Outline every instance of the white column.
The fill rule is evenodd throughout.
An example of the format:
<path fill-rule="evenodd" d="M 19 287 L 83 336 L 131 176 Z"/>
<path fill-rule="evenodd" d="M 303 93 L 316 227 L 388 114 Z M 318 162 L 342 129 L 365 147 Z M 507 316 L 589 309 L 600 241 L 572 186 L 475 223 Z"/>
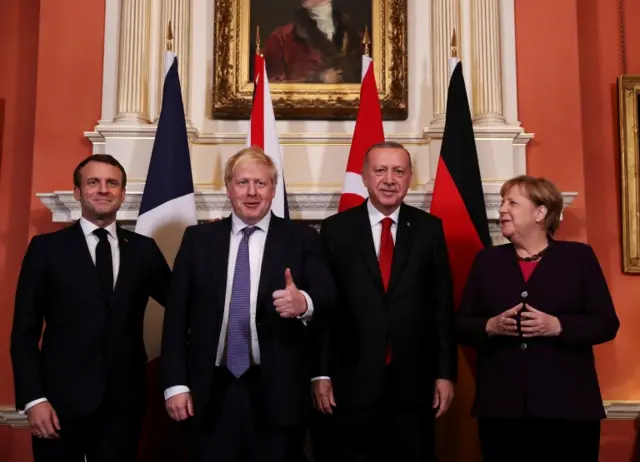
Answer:
<path fill-rule="evenodd" d="M 183 102 L 185 110 L 185 114 L 188 114 L 189 88 L 189 78 L 191 43 L 191 0 L 162 0 L 161 29 L 161 45 L 160 50 L 162 55 L 167 49 L 167 31 L 170 20 L 173 37 L 171 42 L 172 50 L 176 55 L 178 60 L 178 71 L 181 85 Z M 163 70 L 160 74 L 160 79 L 158 101 L 161 101 L 164 76 L 164 70 L 163 59 L 161 56 L 160 63 Z"/>
<path fill-rule="evenodd" d="M 149 63 L 150 9 L 150 0 L 122 0 L 121 11 L 119 46 L 119 58 L 117 104 L 117 112 L 116 121 L 120 123 L 149 123 L 148 94 Z"/>
<path fill-rule="evenodd" d="M 431 0 L 431 30 L 432 38 L 431 43 L 433 107 L 433 118 L 430 125 L 435 125 L 444 123 L 446 107 L 446 98 L 448 89 L 449 75 L 448 59 L 451 58 L 451 42 L 454 28 L 458 37 L 458 57 L 460 57 L 460 9 L 459 0 Z"/>
<path fill-rule="evenodd" d="M 502 86 L 502 67 L 499 0 L 472 0 L 471 5 L 472 33 L 473 101 L 473 109 L 474 121 L 490 124 L 505 124 L 503 109 Z"/>

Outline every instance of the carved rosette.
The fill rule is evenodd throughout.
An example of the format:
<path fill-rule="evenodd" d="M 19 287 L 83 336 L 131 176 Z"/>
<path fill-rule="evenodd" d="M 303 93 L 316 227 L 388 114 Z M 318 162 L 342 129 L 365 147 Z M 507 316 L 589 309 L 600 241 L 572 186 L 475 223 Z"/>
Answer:
<path fill-rule="evenodd" d="M 148 96 L 149 58 L 150 12 L 150 0 L 122 0 L 121 11 L 119 46 L 119 60 L 116 121 L 128 123 L 149 123 Z"/>
<path fill-rule="evenodd" d="M 473 105 L 474 121 L 496 124 L 505 124 L 503 113 L 501 47 L 500 16 L 499 0 L 472 0 L 471 5 L 472 39 Z"/>
<path fill-rule="evenodd" d="M 449 73 L 448 60 L 451 56 L 451 42 L 454 29 L 460 34 L 460 7 L 459 0 L 431 0 L 431 45 L 433 105 L 433 118 L 430 125 L 442 124 L 444 122 L 446 107 L 446 101 L 449 79 Z M 460 56 L 460 47 L 458 42 L 458 56 Z"/>

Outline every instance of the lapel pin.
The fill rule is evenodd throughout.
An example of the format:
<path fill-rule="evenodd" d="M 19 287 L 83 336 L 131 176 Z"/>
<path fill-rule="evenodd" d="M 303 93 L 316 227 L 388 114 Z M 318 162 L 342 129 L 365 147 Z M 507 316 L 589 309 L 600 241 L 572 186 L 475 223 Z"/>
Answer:
<path fill-rule="evenodd" d="M 128 239 L 127 238 L 123 238 L 123 241 L 126 243 L 128 243 Z"/>
<path fill-rule="evenodd" d="M 407 227 L 410 227 L 412 225 L 410 224 L 412 223 L 408 222 L 406 224 Z"/>

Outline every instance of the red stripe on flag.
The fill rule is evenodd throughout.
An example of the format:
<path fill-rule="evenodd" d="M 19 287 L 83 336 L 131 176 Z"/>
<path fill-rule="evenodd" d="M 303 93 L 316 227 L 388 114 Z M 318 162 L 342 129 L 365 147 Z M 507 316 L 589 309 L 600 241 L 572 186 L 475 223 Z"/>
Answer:
<path fill-rule="evenodd" d="M 265 65 L 264 58 L 260 55 L 255 55 L 254 78 L 255 89 L 251 117 L 251 128 L 250 126 L 251 145 L 255 145 L 264 150 L 264 89 Z"/>
<path fill-rule="evenodd" d="M 381 111 L 373 65 L 371 61 L 362 81 L 360 93 L 360 102 L 346 169 L 346 172 L 354 173 L 359 175 L 362 171 L 366 152 L 372 145 L 385 141 Z M 343 193 L 340 198 L 338 211 L 344 211 L 363 202 L 364 198 L 352 193 Z"/>
<path fill-rule="evenodd" d="M 450 173 L 444 160 L 440 156 L 437 171 L 430 210 L 432 214 L 442 219 L 444 231 L 448 249 L 453 281 L 455 306 L 458 308 L 466 282 L 476 254 L 484 247 L 468 212 L 467 208 L 456 183 Z M 463 347 L 464 354 L 475 377 L 475 350 Z"/>
<path fill-rule="evenodd" d="M 455 296 L 455 305 L 459 305 L 463 290 L 471 267 L 477 253 L 484 248 L 469 214 L 467 208 L 455 182 L 450 174 L 445 162 L 440 157 L 436 176 L 430 212 L 442 219 L 452 266 L 452 272 Z"/>
<path fill-rule="evenodd" d="M 363 197 L 359 195 L 351 193 L 343 193 L 340 198 L 339 211 L 346 210 L 359 205 L 364 201 Z"/>

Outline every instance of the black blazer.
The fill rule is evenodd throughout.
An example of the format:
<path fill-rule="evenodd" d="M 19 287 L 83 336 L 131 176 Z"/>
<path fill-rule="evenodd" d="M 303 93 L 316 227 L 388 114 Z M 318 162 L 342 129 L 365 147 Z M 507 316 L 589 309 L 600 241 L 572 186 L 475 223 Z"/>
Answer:
<path fill-rule="evenodd" d="M 16 405 L 19 410 L 31 401 L 45 396 L 62 419 L 83 417 L 97 410 L 106 396 L 113 398 L 109 405 L 128 413 L 144 412 L 145 368 L 147 357 L 143 340 L 143 323 L 149 296 L 164 305 L 171 271 L 154 240 L 118 227 L 120 262 L 118 277 L 110 304 L 102 291 L 80 222 L 76 223 L 59 231 L 33 237 L 24 258 L 17 287 L 10 349 L 15 383 Z"/>
<path fill-rule="evenodd" d="M 460 343 L 477 348 L 476 395 L 472 413 L 482 418 L 513 418 L 528 417 L 574 419 L 599 419 L 605 417 L 594 361 L 592 346 L 612 340 L 618 331 L 619 323 L 605 279 L 596 257 L 590 246 L 578 242 L 551 241 L 550 245 L 527 282 L 523 279 L 514 246 L 509 244 L 483 250 L 477 255 L 466 285 L 456 323 L 456 330 Z M 559 336 L 530 338 L 498 336 L 489 337 L 485 330 L 488 319 L 518 304 L 526 290 L 526 300 L 533 307 L 559 318 L 563 330 Z"/>
<path fill-rule="evenodd" d="M 301 422 L 309 407 L 309 338 L 310 326 L 295 318 L 282 318 L 274 309 L 272 293 L 285 287 L 285 270 L 289 267 L 296 286 L 309 294 L 314 306 L 313 324 L 334 302 L 334 285 L 321 248 L 318 233 L 308 225 L 284 220 L 272 214 L 265 244 L 257 299 L 256 326 L 260 352 L 261 374 L 258 390 L 260 403 L 257 407 L 264 411 L 263 417 L 279 425 L 290 425 Z M 176 258 L 163 330 L 161 362 L 163 388 L 184 384 L 190 388 L 194 404 L 195 419 L 199 419 L 216 412 L 212 396 L 216 379 L 214 368 L 224 312 L 231 227 L 231 217 L 187 228 Z"/>
<path fill-rule="evenodd" d="M 429 390 L 436 378 L 455 380 L 457 373 L 457 347 L 453 334 L 454 315 L 452 285 L 446 243 L 441 220 L 419 209 L 403 204 L 400 209 L 388 292 L 385 293 L 375 250 L 366 202 L 361 205 L 325 219 L 321 228 L 321 238 L 333 272 L 337 288 L 337 300 L 332 319 L 323 326 L 318 338 L 318 360 L 314 375 L 331 377 L 337 406 L 369 406 L 376 403 L 382 393 L 386 346 L 388 338 L 392 349 L 394 382 L 400 385 L 391 395 L 397 402 L 407 404 L 431 404 L 433 397 Z"/>

